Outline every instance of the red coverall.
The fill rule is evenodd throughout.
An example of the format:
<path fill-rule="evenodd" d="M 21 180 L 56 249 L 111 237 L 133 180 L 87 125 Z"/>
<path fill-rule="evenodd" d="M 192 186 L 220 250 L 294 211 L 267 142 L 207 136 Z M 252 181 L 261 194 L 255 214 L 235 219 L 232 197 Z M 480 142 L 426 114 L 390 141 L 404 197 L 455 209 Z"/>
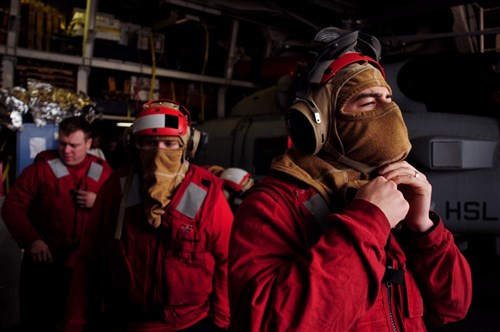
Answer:
<path fill-rule="evenodd" d="M 471 303 L 471 275 L 469 265 L 454 244 L 453 236 L 434 213 L 431 217 L 436 224 L 429 232 L 422 234 L 406 233 L 396 239 L 385 216 L 378 208 L 364 200 L 355 200 L 340 214 L 325 214 L 324 221 L 329 225 L 323 231 L 317 219 L 319 209 L 311 208 L 316 191 L 298 182 L 286 182 L 273 176 L 256 183 L 236 213 L 230 242 L 229 271 L 229 287 L 231 314 L 230 330 L 239 332 L 248 331 L 268 332 L 285 331 L 315 332 L 320 331 L 426 331 L 422 315 L 426 314 L 434 323 L 441 324 L 463 319 Z M 392 272 L 398 277 L 389 283 L 383 276 Z"/>
<path fill-rule="evenodd" d="M 42 239 L 47 243 L 53 258 L 53 264 L 43 264 L 33 263 L 27 253 L 22 263 L 20 288 L 21 296 L 21 320 L 25 323 L 31 323 L 38 327 L 43 327 L 43 322 L 60 319 L 65 307 L 67 290 L 76 252 L 84 226 L 90 214 L 90 209 L 77 207 L 74 190 L 79 189 L 97 193 L 99 189 L 112 172 L 112 168 L 102 159 L 88 154 L 82 163 L 67 168 L 60 159 L 57 150 L 40 152 L 32 164 L 25 168 L 15 182 L 5 199 L 2 209 L 2 217 L 8 229 L 21 248 L 28 250 L 35 240 Z"/>
<path fill-rule="evenodd" d="M 112 176 L 97 198 L 90 224 L 83 242 L 70 293 L 66 331 L 79 331 L 87 324 L 95 324 L 107 331 L 174 331 L 186 328 L 209 316 L 218 327 L 227 327 L 229 323 L 229 308 L 227 289 L 227 266 L 228 244 L 233 215 L 222 191 L 222 180 L 199 166 L 191 164 L 185 177 L 166 209 L 161 226 L 157 229 L 152 228 L 147 222 L 141 202 L 138 175 L 132 180 L 126 201 L 122 236 L 119 241 L 114 238 L 123 189 L 127 172 L 124 168 Z M 99 323 L 84 311 L 98 307 L 103 308 L 98 314 Z"/>

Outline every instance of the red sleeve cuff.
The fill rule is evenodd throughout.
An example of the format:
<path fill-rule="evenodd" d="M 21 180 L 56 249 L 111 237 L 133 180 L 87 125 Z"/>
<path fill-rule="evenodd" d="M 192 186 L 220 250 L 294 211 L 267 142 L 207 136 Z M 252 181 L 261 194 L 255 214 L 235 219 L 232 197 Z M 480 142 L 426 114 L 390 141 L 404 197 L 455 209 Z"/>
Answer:
<path fill-rule="evenodd" d="M 421 233 L 410 232 L 411 236 L 410 237 L 411 244 L 416 248 L 422 250 L 431 249 L 435 246 L 440 243 L 444 235 L 446 229 L 445 228 L 441 218 L 436 213 L 431 211 L 429 214 L 429 217 L 434 224 L 430 229 L 425 232 Z"/>

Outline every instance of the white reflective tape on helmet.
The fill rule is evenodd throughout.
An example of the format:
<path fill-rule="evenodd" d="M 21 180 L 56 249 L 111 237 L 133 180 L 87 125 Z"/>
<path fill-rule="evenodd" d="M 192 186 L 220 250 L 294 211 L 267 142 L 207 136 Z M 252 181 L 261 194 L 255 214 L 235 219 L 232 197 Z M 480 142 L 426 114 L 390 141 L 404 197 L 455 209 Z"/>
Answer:
<path fill-rule="evenodd" d="M 150 114 L 152 115 L 148 115 L 136 118 L 132 128 L 133 128 L 133 133 L 139 132 L 139 131 L 157 128 L 161 128 L 165 127 L 165 115 L 163 114 Z"/>
<path fill-rule="evenodd" d="M 241 191 L 244 184 L 250 177 L 250 174 L 246 171 L 242 169 L 238 168 L 226 168 L 222 173 L 220 177 L 220 178 L 224 180 L 226 184 L 230 186 L 233 190 L 237 191 Z"/>

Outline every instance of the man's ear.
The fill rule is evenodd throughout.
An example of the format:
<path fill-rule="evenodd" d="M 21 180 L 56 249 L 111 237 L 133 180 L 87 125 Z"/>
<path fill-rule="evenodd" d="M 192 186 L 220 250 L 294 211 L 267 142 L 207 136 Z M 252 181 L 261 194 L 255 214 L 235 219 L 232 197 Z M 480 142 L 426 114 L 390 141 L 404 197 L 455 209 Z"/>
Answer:
<path fill-rule="evenodd" d="M 93 138 L 92 140 L 92 138 L 88 138 L 86 142 L 86 144 L 87 150 L 91 149 L 92 145 Z"/>

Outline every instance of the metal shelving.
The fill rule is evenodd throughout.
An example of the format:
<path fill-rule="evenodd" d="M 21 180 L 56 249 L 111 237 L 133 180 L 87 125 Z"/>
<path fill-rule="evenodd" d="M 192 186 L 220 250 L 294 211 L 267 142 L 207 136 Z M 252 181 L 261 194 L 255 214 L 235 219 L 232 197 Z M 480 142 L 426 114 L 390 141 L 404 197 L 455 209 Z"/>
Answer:
<path fill-rule="evenodd" d="M 226 88 L 230 86 L 255 89 L 259 87 L 251 82 L 232 79 L 234 54 L 229 53 L 224 77 L 215 77 L 155 67 L 116 59 L 102 58 L 93 57 L 94 46 L 95 24 L 97 9 L 97 0 L 88 0 L 86 9 L 88 18 L 84 30 L 84 41 L 82 47 L 82 55 L 70 55 L 43 51 L 18 47 L 19 30 L 21 19 L 21 11 L 20 0 L 10 0 L 10 17 L 6 45 L 0 45 L 0 53 L 2 57 L 2 83 L 4 87 L 13 87 L 16 58 L 24 58 L 51 61 L 51 62 L 69 64 L 78 66 L 76 90 L 87 93 L 89 73 L 94 68 L 114 70 L 151 76 L 153 72 L 156 78 L 172 78 L 191 81 L 211 83 L 219 85 L 217 114 L 220 118 L 224 116 Z M 231 32 L 231 45 L 235 45 L 238 31 L 238 21 L 234 21 L 233 28 Z M 234 53 L 234 46 L 229 49 Z"/>
<path fill-rule="evenodd" d="M 56 62 L 81 66 L 87 66 L 91 68 L 97 68 L 122 71 L 140 74 L 151 74 L 153 68 L 151 66 L 124 61 L 115 59 L 97 58 L 91 58 L 89 64 L 84 64 L 83 57 L 71 55 L 67 55 L 58 53 L 53 53 L 22 48 L 14 48 L 13 54 L 9 54 L 8 49 L 5 45 L 0 45 L 0 54 L 13 57 L 21 57 Z M 250 88 L 256 88 L 255 84 L 251 82 L 204 75 L 197 74 L 178 71 L 160 68 L 155 68 L 156 76 L 160 77 L 164 77 L 218 84 L 223 85 Z"/>

